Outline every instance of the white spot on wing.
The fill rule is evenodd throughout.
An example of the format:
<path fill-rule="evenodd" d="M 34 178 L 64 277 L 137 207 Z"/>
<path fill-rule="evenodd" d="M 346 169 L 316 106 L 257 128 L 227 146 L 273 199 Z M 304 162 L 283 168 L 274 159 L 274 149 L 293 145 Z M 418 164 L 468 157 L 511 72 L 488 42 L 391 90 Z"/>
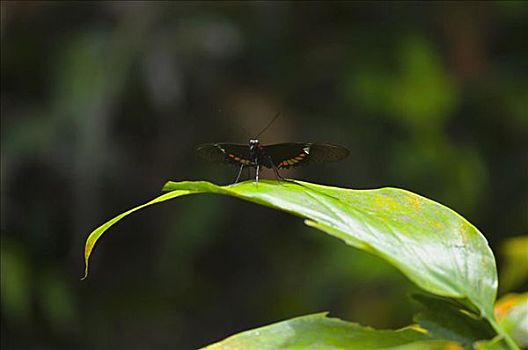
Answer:
<path fill-rule="evenodd" d="M 310 146 L 305 147 L 303 149 L 304 153 L 309 154 L 310 148 Z"/>
<path fill-rule="evenodd" d="M 221 152 L 226 153 L 225 149 L 223 148 L 218 144 L 215 145 Z"/>

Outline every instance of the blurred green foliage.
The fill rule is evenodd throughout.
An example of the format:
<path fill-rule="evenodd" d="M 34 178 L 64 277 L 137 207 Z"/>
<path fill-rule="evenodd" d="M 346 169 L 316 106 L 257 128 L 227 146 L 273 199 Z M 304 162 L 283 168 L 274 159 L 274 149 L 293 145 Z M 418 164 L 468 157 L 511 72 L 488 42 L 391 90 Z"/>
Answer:
<path fill-rule="evenodd" d="M 495 310 L 496 318 L 504 329 L 511 334 L 513 338 L 522 349 L 528 347 L 528 293 L 525 293 L 519 294 L 507 294 L 498 300 Z"/>
<path fill-rule="evenodd" d="M 503 292 L 511 291 L 520 286 L 528 282 L 528 235 L 524 235 L 510 238 L 504 241 L 501 247 L 500 252 L 503 257 L 503 264 L 499 270 L 500 274 L 500 287 Z"/>
<path fill-rule="evenodd" d="M 248 142 L 240 127 L 256 134 L 278 110 L 283 115 L 262 138 L 264 143 L 283 141 L 326 141 L 346 145 L 353 153 L 344 163 L 286 173 L 291 177 L 352 188 L 403 187 L 439 201 L 460 212 L 485 234 L 496 253 L 503 239 L 525 232 L 528 225 L 528 116 L 526 102 L 528 95 L 526 35 L 528 28 L 528 5 L 521 1 L 441 3 L 375 2 L 35 2 L 1 1 L 1 192 L 2 300 L 1 348 L 194 348 L 224 338 L 227 334 L 298 315 L 327 310 L 340 318 L 378 327 L 398 327 L 409 322 L 412 305 L 399 302 L 411 287 L 403 277 L 378 259 L 351 253 L 334 240 L 317 235 L 289 216 L 224 198 L 188 198 L 131 219 L 116 228 L 98 252 L 91 279 L 80 284 L 83 262 L 79 259 L 86 233 L 110 216 L 150 197 L 167 180 L 204 179 L 227 184 L 234 176 L 234 170 L 201 163 L 192 155 L 195 144 L 217 141 Z M 527 289 L 524 281 L 515 290 Z"/>

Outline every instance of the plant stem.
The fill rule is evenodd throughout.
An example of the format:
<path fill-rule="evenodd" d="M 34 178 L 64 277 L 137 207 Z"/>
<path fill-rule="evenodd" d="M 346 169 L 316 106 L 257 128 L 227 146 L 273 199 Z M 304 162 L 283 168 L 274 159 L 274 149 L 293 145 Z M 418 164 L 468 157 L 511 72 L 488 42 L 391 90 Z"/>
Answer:
<path fill-rule="evenodd" d="M 515 350 L 520 350 L 520 348 L 511 337 L 497 322 L 493 316 L 492 317 L 488 317 L 488 319 L 493 328 L 496 330 L 499 335 L 503 337 L 504 340 L 507 344 L 510 349 Z"/>

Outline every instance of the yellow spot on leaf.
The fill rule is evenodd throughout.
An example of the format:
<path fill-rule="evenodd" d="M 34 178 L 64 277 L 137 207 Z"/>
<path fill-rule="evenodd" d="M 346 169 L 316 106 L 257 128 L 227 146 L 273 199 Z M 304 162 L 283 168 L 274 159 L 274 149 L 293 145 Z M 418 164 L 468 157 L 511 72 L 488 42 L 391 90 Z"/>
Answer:
<path fill-rule="evenodd" d="M 421 205 L 421 202 L 419 198 L 413 195 L 409 195 L 410 203 L 413 209 L 420 209 Z"/>

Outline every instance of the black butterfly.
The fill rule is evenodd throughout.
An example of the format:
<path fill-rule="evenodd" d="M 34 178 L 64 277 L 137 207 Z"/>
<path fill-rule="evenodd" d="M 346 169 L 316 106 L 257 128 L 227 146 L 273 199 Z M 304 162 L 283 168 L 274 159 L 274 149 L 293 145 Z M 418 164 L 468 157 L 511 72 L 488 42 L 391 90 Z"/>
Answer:
<path fill-rule="evenodd" d="M 349 155 L 349 151 L 345 148 L 341 146 L 326 143 L 322 144 L 316 143 L 284 143 L 262 146 L 257 139 L 250 139 L 249 145 L 225 143 L 216 143 L 204 144 L 197 147 L 197 154 L 205 160 L 239 166 L 239 171 L 234 183 L 238 181 L 244 167 L 252 167 L 256 169 L 256 180 L 258 183 L 260 166 L 273 169 L 276 175 L 282 179 L 277 169 L 286 169 L 304 165 L 343 160 Z"/>
<path fill-rule="evenodd" d="M 203 144 L 197 147 L 197 154 L 202 158 L 209 161 L 235 165 L 240 167 L 236 178 L 234 182 L 237 183 L 244 167 L 252 167 L 256 169 L 256 179 L 257 183 L 259 179 L 259 171 L 261 166 L 273 169 L 277 177 L 283 179 L 277 170 L 310 164 L 337 161 L 345 158 L 349 155 L 349 151 L 345 148 L 341 146 L 326 143 L 322 144 L 314 143 L 285 143 L 269 145 L 265 146 L 261 145 L 257 137 L 266 131 L 280 115 L 279 112 L 258 135 L 255 139 L 250 139 L 249 145 L 225 143 L 215 143 Z"/>

